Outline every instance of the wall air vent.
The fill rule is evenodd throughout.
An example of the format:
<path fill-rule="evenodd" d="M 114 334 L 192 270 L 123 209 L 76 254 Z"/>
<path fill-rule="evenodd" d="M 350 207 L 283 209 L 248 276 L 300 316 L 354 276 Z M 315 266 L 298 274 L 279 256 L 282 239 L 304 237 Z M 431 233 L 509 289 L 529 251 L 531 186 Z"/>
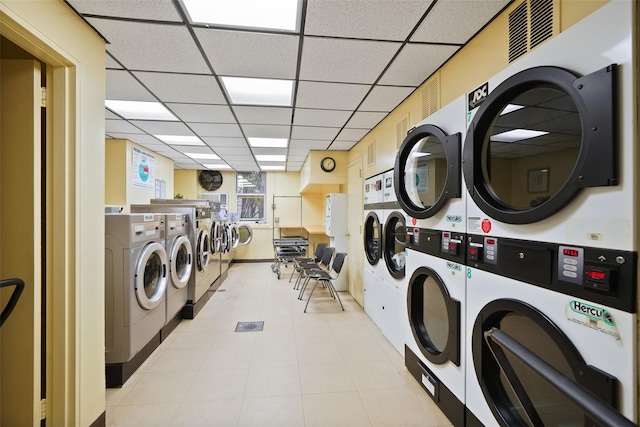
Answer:
<path fill-rule="evenodd" d="M 376 144 L 375 139 L 374 141 L 370 143 L 367 147 L 367 165 L 370 166 L 375 164 L 376 160 Z"/>
<path fill-rule="evenodd" d="M 526 0 L 509 13 L 508 23 L 509 27 L 509 62 L 512 62 L 554 35 L 555 20 L 554 5 L 554 0 Z"/>
<path fill-rule="evenodd" d="M 409 128 L 409 114 L 408 112 L 406 116 L 405 116 L 397 123 L 396 128 L 397 141 L 396 142 L 396 148 L 399 148 L 406 136 Z"/>
<path fill-rule="evenodd" d="M 426 118 L 435 112 L 440 108 L 440 85 L 439 72 L 431 77 L 422 87 L 422 119 Z"/>

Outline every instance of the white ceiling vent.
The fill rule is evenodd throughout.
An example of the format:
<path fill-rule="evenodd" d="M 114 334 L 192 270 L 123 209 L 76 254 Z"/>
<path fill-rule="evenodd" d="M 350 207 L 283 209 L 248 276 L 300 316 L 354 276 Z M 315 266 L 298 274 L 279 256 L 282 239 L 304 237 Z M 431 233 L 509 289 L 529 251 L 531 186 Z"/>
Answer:
<path fill-rule="evenodd" d="M 396 146 L 398 149 L 406 137 L 409 126 L 409 114 L 408 112 L 406 116 L 405 116 L 397 123 L 396 127 L 397 141 Z"/>
<path fill-rule="evenodd" d="M 440 84 L 439 73 L 435 73 L 423 86 L 422 91 L 422 119 L 426 118 L 435 112 L 440 108 Z"/>
<path fill-rule="evenodd" d="M 374 165 L 376 161 L 376 144 L 375 139 L 374 141 L 370 143 L 367 147 L 367 165 L 370 166 Z"/>
<path fill-rule="evenodd" d="M 509 62 L 512 62 L 554 35 L 557 31 L 556 17 L 557 13 L 554 13 L 554 0 L 526 0 L 509 13 Z"/>

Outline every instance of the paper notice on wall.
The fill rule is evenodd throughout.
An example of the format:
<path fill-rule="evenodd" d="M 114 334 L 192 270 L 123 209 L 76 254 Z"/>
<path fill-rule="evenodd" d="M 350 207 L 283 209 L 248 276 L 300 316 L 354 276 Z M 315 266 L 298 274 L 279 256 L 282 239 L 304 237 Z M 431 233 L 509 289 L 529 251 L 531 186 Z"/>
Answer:
<path fill-rule="evenodd" d="M 154 189 L 155 183 L 154 175 L 155 167 L 155 158 L 151 153 L 144 152 L 137 148 L 133 147 L 132 170 L 132 182 L 133 186 L 151 189 Z"/>

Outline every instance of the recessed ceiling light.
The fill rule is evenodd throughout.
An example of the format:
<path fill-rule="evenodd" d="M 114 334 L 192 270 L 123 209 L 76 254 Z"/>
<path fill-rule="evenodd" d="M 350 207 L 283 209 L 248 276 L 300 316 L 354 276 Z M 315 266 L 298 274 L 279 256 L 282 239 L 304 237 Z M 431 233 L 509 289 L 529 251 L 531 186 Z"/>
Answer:
<path fill-rule="evenodd" d="M 490 139 L 491 141 L 502 142 L 514 142 L 529 139 L 548 134 L 550 132 L 524 129 L 512 129 L 514 130 L 504 132 L 491 136 Z"/>
<path fill-rule="evenodd" d="M 286 161 L 286 155 L 256 155 L 255 157 L 257 161 L 270 162 L 282 162 Z"/>
<path fill-rule="evenodd" d="M 129 101 L 111 100 L 105 100 L 105 106 L 112 111 L 127 119 L 156 120 L 163 120 L 178 121 L 178 118 L 169 111 L 165 106 L 158 102 Z"/>
<path fill-rule="evenodd" d="M 248 140 L 250 146 L 253 147 L 278 148 L 286 148 L 288 144 L 288 139 L 284 138 L 267 138 L 249 137 Z"/>
<path fill-rule="evenodd" d="M 267 165 L 259 165 L 260 169 L 264 171 L 283 171 L 285 170 L 285 166 Z"/>
<path fill-rule="evenodd" d="M 205 145 L 198 137 L 194 136 L 172 135 L 153 135 L 157 138 L 170 145 Z"/>
<path fill-rule="evenodd" d="M 188 153 L 184 152 L 185 155 L 194 159 L 203 159 L 216 160 L 220 159 L 220 157 L 212 153 Z"/>
<path fill-rule="evenodd" d="M 265 79 L 237 77 L 221 77 L 226 90 L 233 104 L 269 105 L 276 106 L 292 106 L 293 81 L 289 80 Z"/>
<path fill-rule="evenodd" d="M 202 165 L 208 169 L 214 170 L 231 169 L 231 166 L 230 166 L 226 164 L 204 164 Z"/>
<path fill-rule="evenodd" d="M 215 0 L 182 0 L 185 6 L 192 22 L 239 27 L 264 28 L 294 31 L 297 29 L 298 13 L 298 0 L 247 0 L 241 1 Z"/>

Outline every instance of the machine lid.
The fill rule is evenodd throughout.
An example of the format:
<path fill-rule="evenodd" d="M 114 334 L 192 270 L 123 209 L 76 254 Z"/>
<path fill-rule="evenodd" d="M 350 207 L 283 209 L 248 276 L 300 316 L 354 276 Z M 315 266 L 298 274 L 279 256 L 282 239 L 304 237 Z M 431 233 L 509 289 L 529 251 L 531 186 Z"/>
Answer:
<path fill-rule="evenodd" d="M 420 267 L 411 276 L 408 287 L 407 300 L 408 314 L 412 332 L 418 346 L 423 355 L 432 363 L 440 365 L 450 361 L 460 367 L 460 341 L 461 337 L 460 326 L 461 313 L 460 308 L 460 302 L 452 298 L 442 278 L 433 269 L 426 267 Z"/>
<path fill-rule="evenodd" d="M 369 212 L 365 218 L 364 233 L 364 250 L 367 262 L 371 265 L 376 265 L 382 256 L 382 225 L 377 214 L 374 212 Z"/>
<path fill-rule="evenodd" d="M 167 255 L 163 245 L 157 242 L 153 242 L 147 244 L 141 251 L 136 261 L 134 281 L 134 286 L 136 298 L 140 306 L 147 310 L 155 309 L 161 302 L 166 290 L 168 275 L 167 277 L 168 269 Z"/>
<path fill-rule="evenodd" d="M 531 367 L 535 366 L 516 348 L 520 346 L 557 371 L 556 375 L 560 380 L 573 385 L 577 384 L 587 390 L 612 407 L 616 408 L 616 391 L 619 386 L 617 379 L 594 367 L 588 366 L 568 337 L 540 311 L 524 302 L 504 299 L 492 301 L 481 310 L 476 318 L 472 336 L 473 368 L 487 403 L 501 426 L 530 426 L 591 425 L 585 412 L 564 393 L 555 388 Z M 496 345 L 490 336 L 497 331 L 509 337 L 517 344 L 506 351 Z"/>
<path fill-rule="evenodd" d="M 181 235 L 174 240 L 171 250 L 170 257 L 170 269 L 172 282 L 172 286 L 178 289 L 184 288 L 187 285 L 192 273 L 193 265 L 193 253 L 190 241 L 187 236 Z"/>
<path fill-rule="evenodd" d="M 210 254 L 210 243 L 209 234 L 203 230 L 199 230 L 197 240 L 196 251 L 197 267 L 199 271 L 204 271 L 209 264 Z"/>
<path fill-rule="evenodd" d="M 406 260 L 405 256 L 406 240 L 406 229 L 405 218 L 403 214 L 399 212 L 392 212 L 387 218 L 384 226 L 383 243 L 382 243 L 385 262 L 388 270 L 392 277 L 399 279 L 405 277 L 405 266 Z"/>
<path fill-rule="evenodd" d="M 435 125 L 426 124 L 417 127 L 410 131 L 399 149 L 394 170 L 394 186 L 398 202 L 404 211 L 412 217 L 423 219 L 431 217 L 439 211 L 449 198 L 461 198 L 461 174 L 460 157 L 461 137 L 460 133 L 449 135 Z"/>
<path fill-rule="evenodd" d="M 504 223 L 525 224 L 540 221 L 559 211 L 572 200 L 583 187 L 592 187 L 617 185 L 615 82 L 616 66 L 611 66 L 583 77 L 578 77 L 570 72 L 556 67 L 536 67 L 519 72 L 498 85 L 480 106 L 468 130 L 463 151 L 463 170 L 469 193 L 478 207 L 489 216 Z"/>

